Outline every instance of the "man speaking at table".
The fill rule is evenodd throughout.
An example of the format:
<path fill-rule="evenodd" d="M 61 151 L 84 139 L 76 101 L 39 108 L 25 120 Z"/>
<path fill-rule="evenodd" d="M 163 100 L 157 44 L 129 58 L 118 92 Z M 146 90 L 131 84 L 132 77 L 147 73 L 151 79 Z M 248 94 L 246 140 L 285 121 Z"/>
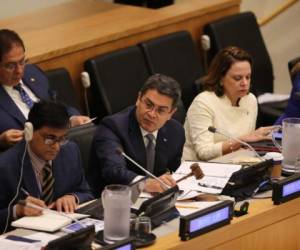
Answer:
<path fill-rule="evenodd" d="M 183 127 L 171 117 L 176 112 L 176 108 L 181 96 L 179 84 L 173 79 L 161 74 L 155 74 L 149 78 L 141 89 L 137 98 L 135 106 L 131 106 L 124 110 L 116 114 L 104 118 L 96 132 L 92 146 L 91 153 L 91 168 L 89 176 L 90 182 L 97 196 L 99 196 L 104 186 L 110 184 L 129 184 L 135 181 L 139 175 L 145 175 L 145 173 L 117 152 L 121 149 L 126 154 L 159 178 L 170 187 L 176 184 L 170 174 L 166 174 L 167 170 L 176 170 L 180 164 L 181 160 L 183 145 L 185 140 Z M 147 179 L 145 186 L 145 190 L 149 192 L 161 192 L 165 189 L 156 179 Z"/>
<path fill-rule="evenodd" d="M 66 108 L 61 104 L 54 102 L 48 102 L 43 101 L 35 103 L 29 113 L 24 132 L 26 141 L 22 141 L 0 155 L 0 229 L 2 233 L 9 225 L 12 220 L 24 216 L 37 215 L 41 214 L 41 210 L 35 209 L 25 206 L 19 205 L 18 200 L 25 199 L 29 202 L 42 207 L 47 207 L 60 211 L 73 212 L 78 204 L 93 199 L 90 189 L 85 179 L 83 170 L 81 163 L 80 153 L 76 144 L 66 141 L 66 136 L 70 125 L 69 116 Z"/>

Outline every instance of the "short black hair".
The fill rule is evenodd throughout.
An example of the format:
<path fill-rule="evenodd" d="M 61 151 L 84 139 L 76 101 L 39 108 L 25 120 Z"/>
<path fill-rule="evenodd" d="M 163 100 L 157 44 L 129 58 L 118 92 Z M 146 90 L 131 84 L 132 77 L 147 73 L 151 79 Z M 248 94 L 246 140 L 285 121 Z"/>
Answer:
<path fill-rule="evenodd" d="M 181 91 L 179 83 L 174 79 L 168 76 L 161 74 L 155 74 L 151 76 L 150 76 L 147 80 L 143 86 L 140 91 L 140 95 L 143 96 L 148 90 L 152 89 L 157 90 L 158 93 L 170 97 L 173 101 L 172 106 L 173 108 L 177 107 L 181 99 Z"/>
<path fill-rule="evenodd" d="M 7 29 L 1 29 L 0 32 L 0 61 L 2 61 L 4 55 L 8 53 L 12 48 L 15 45 L 21 46 L 25 52 L 25 47 L 23 41 L 20 37 L 15 31 Z"/>
<path fill-rule="evenodd" d="M 62 129 L 69 128 L 70 126 L 69 115 L 67 111 L 67 109 L 62 103 L 49 101 L 41 101 L 36 103 L 35 103 L 31 109 L 28 116 L 28 121 L 32 123 L 34 130 L 37 130 L 43 127 L 49 127 L 58 129 Z"/>

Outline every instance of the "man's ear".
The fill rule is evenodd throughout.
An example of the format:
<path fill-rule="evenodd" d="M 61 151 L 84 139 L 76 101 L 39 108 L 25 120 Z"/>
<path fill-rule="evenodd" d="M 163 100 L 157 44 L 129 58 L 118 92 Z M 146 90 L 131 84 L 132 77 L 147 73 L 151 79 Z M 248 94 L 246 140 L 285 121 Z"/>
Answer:
<path fill-rule="evenodd" d="M 139 92 L 138 95 L 136 102 L 136 106 L 139 104 L 141 96 L 141 92 Z"/>
<path fill-rule="evenodd" d="M 176 107 L 172 109 L 170 113 L 170 116 L 168 120 L 170 120 L 174 114 L 177 110 L 177 107 Z"/>

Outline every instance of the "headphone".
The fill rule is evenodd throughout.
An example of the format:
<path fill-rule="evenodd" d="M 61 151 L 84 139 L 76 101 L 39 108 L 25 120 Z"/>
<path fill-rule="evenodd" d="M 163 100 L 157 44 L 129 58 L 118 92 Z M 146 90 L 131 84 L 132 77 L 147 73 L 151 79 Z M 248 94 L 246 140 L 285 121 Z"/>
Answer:
<path fill-rule="evenodd" d="M 26 142 L 31 141 L 33 136 L 33 124 L 30 122 L 25 122 L 24 127 L 24 137 Z"/>

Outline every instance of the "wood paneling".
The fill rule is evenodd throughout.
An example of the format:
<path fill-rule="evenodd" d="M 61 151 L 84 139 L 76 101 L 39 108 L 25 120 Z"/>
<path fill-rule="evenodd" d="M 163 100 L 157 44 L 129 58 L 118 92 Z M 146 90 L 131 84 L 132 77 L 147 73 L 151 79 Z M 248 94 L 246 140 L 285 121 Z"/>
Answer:
<path fill-rule="evenodd" d="M 70 2 L 9 19 L 0 21 L 0 27 L 16 30 L 21 36 L 25 42 L 27 55 L 31 63 L 35 63 L 45 70 L 60 67 L 66 67 L 70 73 L 75 86 L 76 91 L 83 103 L 82 87 L 80 83 L 80 74 L 83 69 L 83 64 L 86 59 L 101 54 L 136 44 L 143 41 L 176 31 L 183 30 L 189 30 L 198 46 L 203 26 L 208 22 L 224 16 L 239 12 L 240 0 L 186 0 L 174 5 L 155 10 L 137 7 L 113 4 L 99 1 L 89 0 L 75 0 Z"/>

